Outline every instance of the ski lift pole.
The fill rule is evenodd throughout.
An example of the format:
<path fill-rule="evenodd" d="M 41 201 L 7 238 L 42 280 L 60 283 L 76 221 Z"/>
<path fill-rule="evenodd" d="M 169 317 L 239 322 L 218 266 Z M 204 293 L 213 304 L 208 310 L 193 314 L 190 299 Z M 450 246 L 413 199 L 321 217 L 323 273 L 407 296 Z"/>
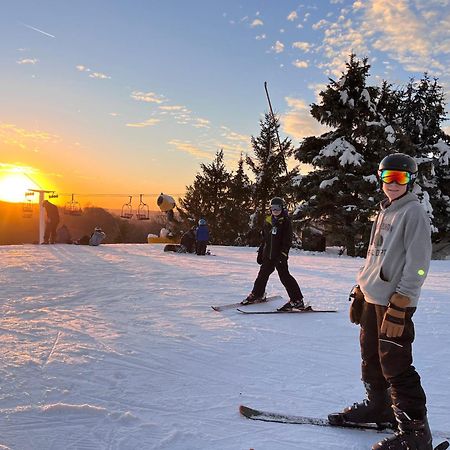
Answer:
<path fill-rule="evenodd" d="M 282 148 L 280 139 L 277 126 L 276 125 L 276 121 L 271 102 L 266 81 L 265 80 L 264 85 L 264 86 L 269 106 L 270 111 L 274 124 L 280 151 L 282 154 L 283 158 L 283 162 L 284 168 L 286 172 L 286 175 L 288 175 L 288 171 L 286 162 Z"/>

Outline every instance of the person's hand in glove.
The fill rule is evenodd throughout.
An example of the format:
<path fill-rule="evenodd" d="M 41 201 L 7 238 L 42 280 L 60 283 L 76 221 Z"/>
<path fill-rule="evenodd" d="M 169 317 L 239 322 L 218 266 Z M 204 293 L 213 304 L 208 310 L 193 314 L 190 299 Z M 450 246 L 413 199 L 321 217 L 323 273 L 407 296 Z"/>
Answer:
<path fill-rule="evenodd" d="M 349 315 L 351 323 L 358 325 L 360 324 L 364 303 L 365 300 L 364 295 L 358 285 L 355 285 L 352 289 L 349 295 L 349 301 L 351 301 L 350 309 L 349 311 Z"/>
<path fill-rule="evenodd" d="M 385 334 L 388 338 L 393 338 L 402 336 L 404 330 L 405 324 L 405 318 L 406 308 L 410 303 L 409 297 L 399 293 L 394 293 L 391 297 L 385 314 L 383 320 L 381 327 L 381 333 Z"/>

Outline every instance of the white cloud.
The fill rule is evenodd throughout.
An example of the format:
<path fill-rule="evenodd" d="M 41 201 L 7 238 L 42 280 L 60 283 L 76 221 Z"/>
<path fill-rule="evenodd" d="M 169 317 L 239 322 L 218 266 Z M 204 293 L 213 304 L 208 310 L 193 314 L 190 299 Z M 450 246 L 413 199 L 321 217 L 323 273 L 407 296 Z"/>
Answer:
<path fill-rule="evenodd" d="M 17 61 L 17 64 L 27 64 L 36 65 L 39 60 L 35 58 L 24 58 L 22 59 Z"/>
<path fill-rule="evenodd" d="M 287 17 L 287 20 L 290 21 L 296 21 L 294 20 L 298 19 L 298 15 L 296 11 L 292 11 Z"/>
<path fill-rule="evenodd" d="M 253 28 L 259 26 L 263 26 L 264 24 L 264 22 L 262 20 L 258 19 L 254 19 L 250 26 Z"/>
<path fill-rule="evenodd" d="M 111 79 L 111 77 L 103 73 L 99 72 L 92 72 L 94 73 L 90 73 L 89 76 L 90 78 L 103 79 Z"/>
<path fill-rule="evenodd" d="M 292 63 L 295 67 L 300 68 L 307 68 L 309 65 L 307 61 L 304 61 L 302 60 L 297 59 Z"/>
<path fill-rule="evenodd" d="M 153 126 L 160 122 L 160 119 L 154 118 L 150 118 L 145 121 L 137 123 L 127 123 L 126 125 L 127 127 L 140 128 L 144 128 L 148 127 Z"/>
<path fill-rule="evenodd" d="M 174 146 L 178 150 L 185 152 L 194 156 L 198 158 L 202 158 L 213 159 L 213 155 L 210 152 L 203 150 L 199 147 L 193 144 L 189 141 L 182 141 L 175 139 L 173 139 L 168 142 L 169 145 Z"/>
<path fill-rule="evenodd" d="M 316 23 L 312 25 L 312 28 L 315 30 L 317 30 L 326 26 L 326 25 L 330 23 L 327 21 L 328 20 L 322 19 Z"/>
<path fill-rule="evenodd" d="M 152 92 L 147 92 L 147 93 L 139 91 L 132 91 L 131 98 L 135 99 L 133 100 L 141 101 L 149 103 L 155 103 L 159 104 L 164 102 L 165 101 L 163 97 Z"/>
<path fill-rule="evenodd" d="M 277 40 L 273 46 L 272 45 L 271 50 L 275 51 L 275 53 L 280 53 L 284 51 L 284 47 L 285 47 L 283 43 Z"/>
<path fill-rule="evenodd" d="M 295 48 L 302 50 L 305 52 L 309 52 L 312 46 L 312 44 L 307 42 L 301 41 L 295 41 L 297 42 L 293 42 L 292 47 Z"/>
<path fill-rule="evenodd" d="M 262 40 L 266 39 L 266 34 L 262 33 L 264 34 L 258 35 L 254 38 L 257 40 Z"/>

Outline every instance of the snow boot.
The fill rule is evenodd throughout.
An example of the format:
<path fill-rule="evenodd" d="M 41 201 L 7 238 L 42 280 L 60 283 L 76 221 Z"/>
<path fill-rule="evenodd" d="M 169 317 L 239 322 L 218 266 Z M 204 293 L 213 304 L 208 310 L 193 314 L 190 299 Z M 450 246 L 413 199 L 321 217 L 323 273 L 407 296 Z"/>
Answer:
<path fill-rule="evenodd" d="M 372 450 L 433 450 L 432 441 L 432 437 L 426 416 L 422 419 L 412 419 L 404 412 L 394 407 L 395 414 L 398 424 L 398 431 L 392 436 L 388 437 L 372 446 Z"/>
<path fill-rule="evenodd" d="M 287 311 L 285 312 L 291 311 L 295 309 L 297 310 L 301 310 L 305 309 L 305 304 L 304 306 L 303 298 L 301 298 L 297 300 L 291 300 L 281 307 L 276 310 L 279 311 Z"/>
<path fill-rule="evenodd" d="M 261 296 L 256 296 L 252 291 L 247 297 L 247 298 L 242 301 L 241 304 L 242 305 L 248 305 L 256 303 L 264 302 L 266 298 L 266 294 L 264 294 Z"/>
<path fill-rule="evenodd" d="M 360 402 L 347 407 L 341 412 L 328 415 L 329 422 L 333 425 L 342 425 L 346 423 L 364 423 L 387 424 L 395 430 L 397 425 L 391 402 L 391 398 L 387 389 L 375 390 L 369 384 L 365 384 L 367 398 Z"/>

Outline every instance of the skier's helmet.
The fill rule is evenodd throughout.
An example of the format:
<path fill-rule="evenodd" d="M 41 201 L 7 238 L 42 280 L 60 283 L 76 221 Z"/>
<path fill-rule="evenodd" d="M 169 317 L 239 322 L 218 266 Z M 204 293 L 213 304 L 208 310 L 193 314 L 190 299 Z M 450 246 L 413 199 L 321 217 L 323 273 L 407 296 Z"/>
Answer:
<path fill-rule="evenodd" d="M 410 180 L 408 184 L 408 189 L 412 189 L 418 170 L 417 162 L 410 156 L 406 154 L 402 153 L 396 153 L 387 156 L 383 158 L 379 165 L 378 169 L 378 173 L 381 179 L 381 173 L 385 170 L 389 170 L 402 171 L 410 173 Z M 380 178 L 381 185 L 382 183 Z"/>
<path fill-rule="evenodd" d="M 381 161 L 378 168 L 379 172 L 383 170 L 395 170 L 404 171 L 408 172 L 412 174 L 416 174 L 418 170 L 418 166 L 414 159 L 410 156 L 402 153 L 396 153 L 387 156 Z"/>
<path fill-rule="evenodd" d="M 198 222 L 198 225 L 203 226 L 201 225 L 206 225 L 206 220 L 202 218 L 202 220 L 201 218 Z"/>
<path fill-rule="evenodd" d="M 102 228 L 98 226 L 96 228 L 95 226 L 95 231 L 98 232 L 102 232 Z"/>
<path fill-rule="evenodd" d="M 278 197 L 275 197 L 271 199 L 270 206 L 271 209 L 277 209 L 282 210 L 284 207 L 284 202 L 282 198 Z"/>

